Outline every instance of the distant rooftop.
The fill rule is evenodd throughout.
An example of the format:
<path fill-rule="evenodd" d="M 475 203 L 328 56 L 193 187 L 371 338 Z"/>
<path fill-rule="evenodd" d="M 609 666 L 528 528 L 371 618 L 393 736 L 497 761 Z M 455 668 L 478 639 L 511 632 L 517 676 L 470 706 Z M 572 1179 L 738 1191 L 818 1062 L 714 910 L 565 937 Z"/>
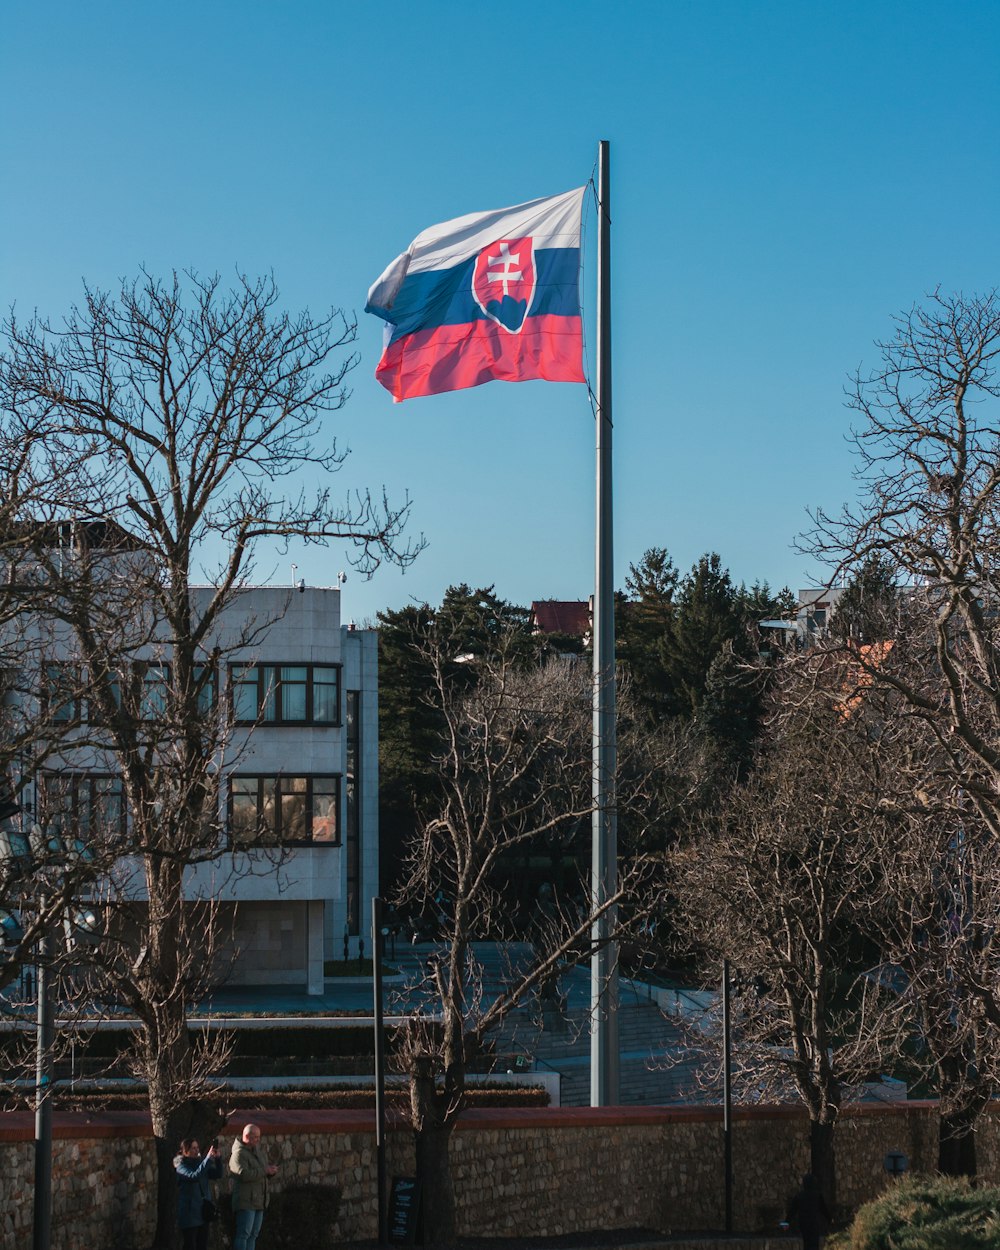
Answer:
<path fill-rule="evenodd" d="M 591 614 L 589 601 L 567 601 L 543 600 L 531 602 L 531 619 L 534 630 L 540 633 L 563 634 L 581 637 L 589 634 L 591 630 Z"/>

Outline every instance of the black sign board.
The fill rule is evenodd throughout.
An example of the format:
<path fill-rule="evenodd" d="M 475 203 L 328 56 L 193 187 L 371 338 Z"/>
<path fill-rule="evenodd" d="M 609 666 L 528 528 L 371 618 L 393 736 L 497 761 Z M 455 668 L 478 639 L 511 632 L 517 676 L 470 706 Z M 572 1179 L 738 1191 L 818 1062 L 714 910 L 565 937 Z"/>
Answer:
<path fill-rule="evenodd" d="M 420 1192 L 417 1180 L 413 1177 L 393 1177 L 389 1203 L 388 1235 L 390 1244 L 401 1245 L 410 1245 L 415 1244 L 419 1216 L 420 1200 Z"/>

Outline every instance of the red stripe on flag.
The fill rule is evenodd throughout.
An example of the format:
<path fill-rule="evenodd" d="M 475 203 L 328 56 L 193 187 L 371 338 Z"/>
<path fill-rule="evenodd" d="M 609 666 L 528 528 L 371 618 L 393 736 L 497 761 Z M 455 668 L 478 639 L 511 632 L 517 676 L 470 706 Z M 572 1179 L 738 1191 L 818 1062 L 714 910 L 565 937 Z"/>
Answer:
<path fill-rule="evenodd" d="M 585 382 L 582 366 L 582 330 L 580 317 L 545 316 L 529 317 L 520 332 L 514 335 L 489 320 L 422 330 L 389 344 L 376 370 L 376 379 L 399 400 L 477 386 L 493 380 L 504 381 L 542 380 L 570 382 Z"/>

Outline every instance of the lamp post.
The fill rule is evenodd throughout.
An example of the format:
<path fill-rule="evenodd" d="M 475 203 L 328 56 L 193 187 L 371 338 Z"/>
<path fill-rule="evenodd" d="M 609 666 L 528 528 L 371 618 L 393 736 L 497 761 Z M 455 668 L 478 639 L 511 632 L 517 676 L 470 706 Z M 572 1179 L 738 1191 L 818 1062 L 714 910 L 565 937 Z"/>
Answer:
<path fill-rule="evenodd" d="M 731 988 L 729 959 L 723 959 L 723 1083 L 724 1105 L 723 1117 L 724 1161 L 725 1232 L 731 1234 L 733 1222 L 733 1174 L 732 1151 L 732 1089 L 731 1085 L 732 1069 L 731 1038 Z"/>
<path fill-rule="evenodd" d="M 51 1057 L 54 1029 L 50 963 L 51 942 L 47 921 L 47 896 L 44 887 L 37 895 L 39 934 L 36 944 L 35 986 L 36 994 L 35 1136 L 34 1141 L 34 1196 L 32 1250 L 49 1250 L 51 1238 L 51 1167 L 52 1163 L 51 1080 Z M 35 871 L 44 869 L 54 842 L 34 823 L 27 838 L 20 832 L 4 831 L 0 848 L 3 857 L 15 862 L 22 871 Z M 21 924 L 12 913 L 5 911 L 0 916 L 0 941 L 4 947 L 17 944 L 25 937 Z M 22 808 L 5 795 L 0 801 L 0 821 L 8 819 Z M 62 853 L 62 844 L 57 839 L 54 846 Z"/>
<path fill-rule="evenodd" d="M 32 1250 L 49 1250 L 51 1234 L 52 1115 L 51 1098 L 51 1057 L 54 1034 L 53 1007 L 49 961 L 51 945 L 47 927 L 43 926 L 37 945 L 36 984 L 37 1000 L 35 1106 L 34 1176 L 34 1205 Z M 39 898 L 40 913 L 44 913 L 46 897 L 43 893 Z"/>
<path fill-rule="evenodd" d="M 38 894 L 39 937 L 37 943 L 36 984 L 36 1043 L 33 1250 L 50 1250 L 52 1215 L 52 1055 L 55 1032 L 52 964 L 53 946 L 47 915 L 48 897 L 44 888 Z M 89 861 L 93 856 L 80 840 L 46 833 L 37 824 L 32 826 L 29 840 L 32 861 L 36 869 L 49 870 L 56 875 L 49 880 L 64 881 L 64 874 L 69 864 Z M 66 940 L 68 949 L 81 937 L 93 939 L 97 935 L 98 922 L 94 911 L 66 913 Z"/>
<path fill-rule="evenodd" d="M 381 897 L 374 897 L 372 901 L 372 927 L 375 1084 L 377 1179 L 378 1222 L 378 1239 L 380 1247 L 387 1244 L 385 1106 L 385 1077 L 383 1009 L 382 960 L 385 930 L 382 923 L 383 901 Z"/>

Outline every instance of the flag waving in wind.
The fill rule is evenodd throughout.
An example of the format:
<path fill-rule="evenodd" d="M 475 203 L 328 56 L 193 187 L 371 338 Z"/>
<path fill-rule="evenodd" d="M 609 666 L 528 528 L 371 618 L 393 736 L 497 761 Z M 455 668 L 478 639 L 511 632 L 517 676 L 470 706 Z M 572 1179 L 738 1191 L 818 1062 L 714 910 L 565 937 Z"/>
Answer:
<path fill-rule="evenodd" d="M 387 321 L 385 347 L 375 375 L 397 400 L 476 386 L 492 380 L 515 381 L 534 379 L 583 382 L 581 314 L 579 296 L 580 237 L 584 187 L 566 193 L 491 212 L 469 214 L 429 228 L 416 237 L 406 252 L 393 261 L 369 291 L 366 310 Z"/>

